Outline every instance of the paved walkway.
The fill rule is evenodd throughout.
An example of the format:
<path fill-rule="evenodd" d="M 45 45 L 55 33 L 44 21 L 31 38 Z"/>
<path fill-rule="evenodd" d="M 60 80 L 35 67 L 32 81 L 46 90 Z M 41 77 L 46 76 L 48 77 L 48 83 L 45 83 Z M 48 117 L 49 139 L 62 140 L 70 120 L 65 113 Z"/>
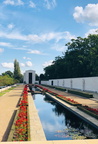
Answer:
<path fill-rule="evenodd" d="M 18 102 L 23 89 L 23 85 L 21 85 L 16 88 L 12 90 L 4 95 L 0 97 L 0 141 L 6 141 L 7 137 L 10 127 L 10 123 L 12 119 L 11 119 L 13 115 L 16 108 L 17 108 L 17 104 Z"/>

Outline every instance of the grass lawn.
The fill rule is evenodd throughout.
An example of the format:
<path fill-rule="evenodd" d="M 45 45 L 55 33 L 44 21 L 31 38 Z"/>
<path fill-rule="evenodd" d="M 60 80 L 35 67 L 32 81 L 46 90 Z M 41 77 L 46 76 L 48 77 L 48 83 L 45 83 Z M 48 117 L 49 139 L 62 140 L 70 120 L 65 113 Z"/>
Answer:
<path fill-rule="evenodd" d="M 6 93 L 14 89 L 16 87 L 11 87 L 13 88 L 10 88 L 1 92 L 0 91 L 0 96 L 2 96 Z"/>

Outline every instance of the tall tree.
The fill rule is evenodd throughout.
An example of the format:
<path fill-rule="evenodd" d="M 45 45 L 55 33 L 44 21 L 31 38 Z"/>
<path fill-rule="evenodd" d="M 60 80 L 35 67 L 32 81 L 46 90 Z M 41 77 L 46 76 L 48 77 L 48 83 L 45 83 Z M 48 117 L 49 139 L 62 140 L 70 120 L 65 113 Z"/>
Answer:
<path fill-rule="evenodd" d="M 22 82 L 23 81 L 23 77 L 20 70 L 19 62 L 15 59 L 14 62 L 14 79 L 19 80 L 17 81 Z"/>

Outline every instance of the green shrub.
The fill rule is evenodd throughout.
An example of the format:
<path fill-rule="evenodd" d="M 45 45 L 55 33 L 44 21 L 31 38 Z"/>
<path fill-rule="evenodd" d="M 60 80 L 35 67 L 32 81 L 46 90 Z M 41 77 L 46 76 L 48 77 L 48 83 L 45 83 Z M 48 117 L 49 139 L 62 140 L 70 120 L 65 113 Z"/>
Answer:
<path fill-rule="evenodd" d="M 93 117 L 97 119 L 98 119 L 98 115 L 97 115 L 94 113 L 86 109 L 82 106 L 77 106 L 77 108 L 88 114 Z"/>
<path fill-rule="evenodd" d="M 85 92 L 73 90 L 68 90 L 68 93 L 70 93 L 82 96 L 88 98 L 93 98 L 93 95 Z"/>
<path fill-rule="evenodd" d="M 66 91 L 66 89 L 61 87 L 56 87 L 55 85 L 55 89 L 63 91 Z"/>

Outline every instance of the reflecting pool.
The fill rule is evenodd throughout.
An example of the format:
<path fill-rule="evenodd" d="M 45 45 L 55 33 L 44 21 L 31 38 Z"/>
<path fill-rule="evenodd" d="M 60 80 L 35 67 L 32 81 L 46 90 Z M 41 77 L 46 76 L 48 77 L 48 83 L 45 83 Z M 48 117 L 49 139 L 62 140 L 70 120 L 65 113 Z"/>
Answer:
<path fill-rule="evenodd" d="M 98 138 L 98 131 L 93 129 L 90 125 L 85 122 L 69 111 L 63 107 L 59 104 L 54 101 L 49 97 L 44 95 L 38 94 L 34 95 L 33 94 L 34 100 L 34 102 L 38 111 L 39 116 L 42 124 L 45 135 L 47 140 L 64 140 L 81 139 L 94 139 Z"/>

